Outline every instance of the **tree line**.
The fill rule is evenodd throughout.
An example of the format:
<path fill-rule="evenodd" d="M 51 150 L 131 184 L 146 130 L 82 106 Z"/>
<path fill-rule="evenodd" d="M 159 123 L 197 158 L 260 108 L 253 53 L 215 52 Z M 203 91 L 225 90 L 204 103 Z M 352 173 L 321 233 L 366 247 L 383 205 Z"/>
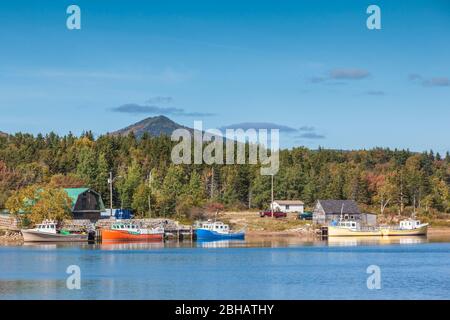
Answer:
<path fill-rule="evenodd" d="M 154 216 L 193 215 L 204 210 L 259 208 L 269 207 L 271 195 L 271 177 L 260 175 L 260 165 L 174 165 L 171 161 L 171 151 L 176 142 L 172 142 L 168 136 L 151 137 L 147 133 L 138 139 L 132 134 L 125 136 L 102 135 L 95 139 L 90 131 L 78 136 L 71 134 L 60 136 L 54 133 L 33 135 L 21 133 L 10 136 L 0 136 L 0 208 L 4 208 L 9 198 L 16 196 L 20 190 L 37 186 L 41 188 L 90 187 L 101 194 L 106 205 L 110 200 L 108 180 L 110 170 L 115 177 L 113 199 L 114 207 L 131 209 L 139 216 Z M 311 150 L 301 146 L 292 149 L 280 151 L 280 169 L 275 178 L 275 199 L 301 199 L 310 207 L 318 199 L 353 199 L 368 210 L 380 213 L 403 213 L 413 211 L 424 213 L 450 213 L 450 154 L 442 155 L 430 151 L 418 153 L 407 150 L 394 150 L 383 148 L 376 148 L 369 150 L 346 151 L 325 149 Z"/>

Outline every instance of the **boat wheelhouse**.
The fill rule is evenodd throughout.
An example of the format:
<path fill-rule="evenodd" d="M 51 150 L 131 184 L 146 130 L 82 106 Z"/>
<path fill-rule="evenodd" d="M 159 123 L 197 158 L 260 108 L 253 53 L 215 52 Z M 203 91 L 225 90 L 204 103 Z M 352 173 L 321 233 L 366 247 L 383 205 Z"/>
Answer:
<path fill-rule="evenodd" d="M 44 233 L 48 233 L 55 234 L 57 233 L 57 224 L 55 221 L 51 220 L 45 220 L 40 224 L 36 224 L 34 229 L 31 229 L 37 231 Z"/>
<path fill-rule="evenodd" d="M 215 221 L 217 222 L 202 222 L 200 228 L 202 228 L 206 230 L 214 231 L 221 234 L 229 234 L 230 231 L 229 226 L 219 221 Z"/>
<path fill-rule="evenodd" d="M 400 221 L 399 225 L 399 229 L 402 230 L 412 230 L 417 228 L 420 227 L 421 224 L 419 220 L 407 219 L 408 220 L 404 220 Z"/>

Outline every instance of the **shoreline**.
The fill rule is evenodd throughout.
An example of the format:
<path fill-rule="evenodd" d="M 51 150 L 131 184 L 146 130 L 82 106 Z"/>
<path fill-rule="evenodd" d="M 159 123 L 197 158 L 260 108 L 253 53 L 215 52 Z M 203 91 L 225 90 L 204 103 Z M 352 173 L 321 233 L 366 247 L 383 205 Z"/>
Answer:
<path fill-rule="evenodd" d="M 288 237 L 293 236 L 297 237 L 298 236 L 307 236 L 314 235 L 314 232 L 308 231 L 287 230 L 283 231 L 257 231 L 251 230 L 253 231 L 248 231 L 246 235 L 251 236 L 259 236 L 257 237 L 265 236 L 269 237 L 280 236 Z M 450 235 L 450 227 L 429 227 L 428 230 L 428 235 Z"/>
<path fill-rule="evenodd" d="M 450 227 L 429 227 L 428 230 L 428 235 L 450 235 Z"/>
<path fill-rule="evenodd" d="M 246 239 L 264 239 L 268 240 L 276 238 L 281 239 L 290 239 L 313 240 L 319 238 L 315 233 L 313 228 L 299 228 L 293 229 L 279 231 L 259 230 L 248 230 L 246 233 Z M 5 234 L 0 235 L 0 245 L 23 244 L 23 238 L 20 232 L 15 232 L 10 230 L 5 232 Z M 429 227 L 428 230 L 427 236 L 432 238 L 441 237 L 449 237 L 450 241 L 450 227 L 443 227 L 440 226 L 436 227 Z"/>

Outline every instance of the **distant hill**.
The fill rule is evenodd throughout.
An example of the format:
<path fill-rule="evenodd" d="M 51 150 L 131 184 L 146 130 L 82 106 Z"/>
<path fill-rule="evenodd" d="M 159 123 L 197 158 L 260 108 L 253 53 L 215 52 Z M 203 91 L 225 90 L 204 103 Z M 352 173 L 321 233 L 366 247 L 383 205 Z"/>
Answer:
<path fill-rule="evenodd" d="M 5 132 L 0 131 L 0 137 L 6 137 L 9 135 L 5 133 L 3 133 Z"/>
<path fill-rule="evenodd" d="M 111 133 L 113 135 L 127 135 L 132 131 L 136 137 L 140 138 L 146 132 L 151 136 L 155 136 L 166 135 L 170 136 L 174 130 L 179 129 L 186 129 L 192 132 L 193 129 L 183 126 L 179 124 L 164 116 L 160 115 L 161 116 L 150 117 L 131 125 L 127 127 Z"/>

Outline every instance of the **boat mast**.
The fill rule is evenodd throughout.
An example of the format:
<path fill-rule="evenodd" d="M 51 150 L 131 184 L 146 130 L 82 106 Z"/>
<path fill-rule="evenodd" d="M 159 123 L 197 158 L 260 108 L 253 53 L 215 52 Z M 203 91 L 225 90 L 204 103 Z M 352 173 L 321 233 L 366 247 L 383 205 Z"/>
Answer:
<path fill-rule="evenodd" d="M 113 215 L 113 176 L 112 171 L 110 171 L 109 175 L 108 184 L 109 182 L 110 196 L 110 217 L 114 216 Z"/>

